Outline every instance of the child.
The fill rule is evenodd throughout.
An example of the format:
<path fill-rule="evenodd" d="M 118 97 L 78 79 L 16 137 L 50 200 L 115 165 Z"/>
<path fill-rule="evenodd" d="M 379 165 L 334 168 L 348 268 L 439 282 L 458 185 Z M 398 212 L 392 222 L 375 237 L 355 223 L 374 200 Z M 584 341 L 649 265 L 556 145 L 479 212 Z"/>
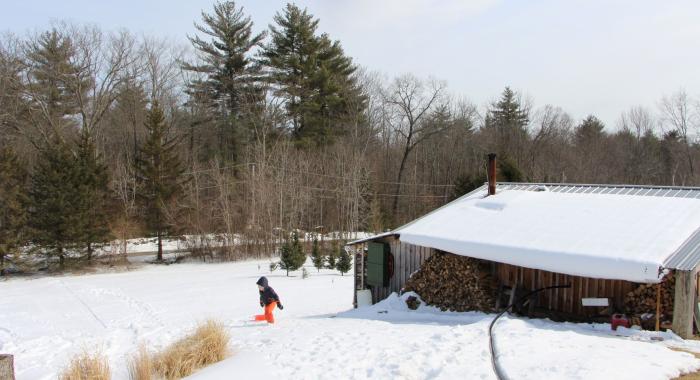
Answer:
<path fill-rule="evenodd" d="M 260 306 L 264 308 L 264 315 L 255 315 L 255 321 L 266 321 L 271 324 L 274 323 L 273 309 L 278 306 L 282 311 L 283 307 L 275 290 L 268 285 L 268 281 L 266 277 L 261 277 L 257 282 L 260 295 Z"/>

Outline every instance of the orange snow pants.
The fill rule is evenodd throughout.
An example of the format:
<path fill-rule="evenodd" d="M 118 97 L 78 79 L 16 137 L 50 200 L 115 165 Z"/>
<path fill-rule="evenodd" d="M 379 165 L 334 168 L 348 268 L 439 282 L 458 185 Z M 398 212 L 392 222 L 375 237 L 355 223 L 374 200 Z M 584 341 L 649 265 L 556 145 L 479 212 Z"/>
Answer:
<path fill-rule="evenodd" d="M 266 321 L 269 323 L 274 323 L 274 320 L 273 311 L 275 308 L 277 303 L 274 301 L 264 307 L 264 314 L 255 316 L 255 321 Z"/>

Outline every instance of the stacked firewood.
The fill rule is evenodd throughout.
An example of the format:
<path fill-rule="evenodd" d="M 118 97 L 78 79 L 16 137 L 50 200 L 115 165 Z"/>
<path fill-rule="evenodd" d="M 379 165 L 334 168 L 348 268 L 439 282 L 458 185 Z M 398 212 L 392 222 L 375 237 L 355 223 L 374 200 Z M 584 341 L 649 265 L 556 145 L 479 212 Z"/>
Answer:
<path fill-rule="evenodd" d="M 411 276 L 403 288 L 403 292 L 412 291 L 416 293 L 429 305 L 436 306 L 443 310 L 462 311 L 478 310 L 483 311 L 492 311 L 495 306 L 497 289 L 497 285 L 490 274 L 490 269 L 484 262 L 479 260 L 447 253 L 438 252 L 425 261 L 419 270 Z"/>
<path fill-rule="evenodd" d="M 657 290 L 658 284 L 641 284 L 636 288 L 627 294 L 624 301 L 625 313 L 631 316 L 637 316 L 645 314 L 656 314 L 657 294 Z M 661 283 L 660 292 L 660 314 L 662 320 L 671 320 L 673 315 L 673 309 L 675 286 L 675 277 L 672 275 L 667 275 Z"/>

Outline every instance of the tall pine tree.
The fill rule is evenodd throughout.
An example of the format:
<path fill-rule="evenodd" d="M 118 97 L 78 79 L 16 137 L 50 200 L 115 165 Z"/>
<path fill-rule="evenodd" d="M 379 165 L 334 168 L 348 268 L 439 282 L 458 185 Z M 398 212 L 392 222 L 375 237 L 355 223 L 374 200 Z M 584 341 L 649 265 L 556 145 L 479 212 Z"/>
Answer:
<path fill-rule="evenodd" d="M 262 52 L 262 63 L 267 66 L 271 83 L 275 86 L 275 95 L 284 99 L 287 112 L 290 121 L 293 138 L 302 146 L 328 144 L 335 136 L 345 133 L 343 126 L 347 121 L 351 106 L 365 101 L 353 75 L 356 69 L 349 57 L 345 56 L 339 41 L 333 41 L 325 34 L 318 36 L 316 33 L 319 21 L 306 11 L 292 4 L 288 4 L 283 12 L 275 15 L 274 19 L 275 25 L 270 25 L 271 39 Z"/>
<path fill-rule="evenodd" d="M 483 131 L 491 137 L 491 149 L 498 153 L 502 159 L 509 158 L 513 160 L 515 165 L 520 165 L 524 155 L 525 146 L 528 140 L 528 133 L 526 128 L 529 122 L 529 112 L 523 105 L 520 100 L 518 94 L 508 87 L 506 87 L 503 92 L 500 99 L 491 106 L 486 116 Z"/>
<path fill-rule="evenodd" d="M 80 216 L 80 241 L 86 249 L 88 261 L 92 259 L 94 248 L 93 244 L 106 242 L 110 235 L 108 220 L 109 193 L 107 168 L 102 161 L 101 157 L 97 152 L 92 137 L 88 131 L 82 130 L 80 136 L 77 147 L 76 162 L 78 172 L 76 189 L 79 193 L 79 204 L 75 205 Z"/>
<path fill-rule="evenodd" d="M 190 83 L 188 91 L 192 97 L 191 101 L 204 102 L 216 113 L 220 154 L 233 161 L 239 157 L 241 141 L 247 138 L 247 129 L 250 120 L 257 112 L 261 112 L 261 104 L 265 95 L 260 76 L 260 68 L 251 57 L 251 50 L 260 45 L 266 33 L 253 34 L 252 29 L 253 23 L 233 1 L 224 1 L 215 4 L 213 14 L 202 12 L 202 24 L 195 24 L 196 29 L 212 39 L 208 40 L 195 36 L 189 39 L 201 60 L 201 64 L 185 64 L 182 68 L 204 75 Z"/>
<path fill-rule="evenodd" d="M 5 275 L 5 261 L 6 257 L 17 253 L 19 248 L 25 243 L 27 218 L 26 209 L 28 200 L 26 196 L 26 182 L 27 176 L 23 166 L 20 163 L 16 155 L 10 147 L 2 147 L 0 151 L 0 193 L 0 275 Z"/>
<path fill-rule="evenodd" d="M 39 161 L 32 176 L 30 194 L 29 225 L 31 229 L 32 239 L 39 249 L 48 256 L 58 257 L 61 268 L 64 268 L 66 250 L 75 248 L 80 239 L 81 224 L 79 209 L 81 203 L 80 194 L 76 186 L 80 174 L 75 157 L 67 145 L 61 141 L 55 134 L 52 141 L 44 145 L 40 151 Z"/>
<path fill-rule="evenodd" d="M 78 76 L 80 68 L 72 62 L 76 53 L 74 44 L 71 38 L 64 33 L 55 29 L 40 34 L 35 40 L 29 43 L 27 58 L 28 70 L 30 81 L 27 87 L 30 95 L 32 107 L 32 120 L 40 126 L 46 126 L 60 133 L 65 128 L 72 123 L 66 116 L 78 113 L 77 95 L 89 87 L 87 83 L 89 79 L 83 79 L 84 83 L 77 83 L 72 80 Z M 50 136 L 55 137 L 52 132 L 44 132 L 47 140 Z"/>
<path fill-rule="evenodd" d="M 137 160 L 136 165 L 137 180 L 139 185 L 137 196 L 143 213 L 146 226 L 150 233 L 156 236 L 158 245 L 157 260 L 161 262 L 163 258 L 162 239 L 168 236 L 174 231 L 176 213 L 174 202 L 183 191 L 184 177 L 184 169 L 176 151 L 178 140 L 169 136 L 169 129 L 166 123 L 164 114 L 157 101 L 154 100 L 147 115 L 145 126 L 147 131 L 146 139 L 140 150 L 140 155 Z"/>

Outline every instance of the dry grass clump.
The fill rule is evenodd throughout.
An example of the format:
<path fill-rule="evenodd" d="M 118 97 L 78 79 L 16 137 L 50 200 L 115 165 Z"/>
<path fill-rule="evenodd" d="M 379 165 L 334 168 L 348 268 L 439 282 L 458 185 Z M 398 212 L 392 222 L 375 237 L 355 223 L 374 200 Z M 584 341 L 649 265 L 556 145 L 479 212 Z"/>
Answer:
<path fill-rule="evenodd" d="M 129 367 L 130 379 L 135 380 L 150 380 L 154 378 L 179 379 L 188 376 L 197 370 L 222 360 L 227 356 L 229 335 L 222 324 L 212 321 L 207 321 L 199 326 L 193 333 L 182 338 L 158 353 L 150 354 L 142 347 L 132 359 Z"/>
<path fill-rule="evenodd" d="M 63 372 L 60 376 L 60 380 L 110 380 L 111 376 L 109 365 L 107 358 L 99 351 L 92 353 L 84 351 L 72 359 L 69 366 Z"/>
<path fill-rule="evenodd" d="M 129 378 L 132 380 L 150 380 L 154 379 L 153 373 L 154 372 L 152 356 L 144 346 L 141 346 L 136 354 L 134 354 L 129 362 L 128 366 Z"/>

